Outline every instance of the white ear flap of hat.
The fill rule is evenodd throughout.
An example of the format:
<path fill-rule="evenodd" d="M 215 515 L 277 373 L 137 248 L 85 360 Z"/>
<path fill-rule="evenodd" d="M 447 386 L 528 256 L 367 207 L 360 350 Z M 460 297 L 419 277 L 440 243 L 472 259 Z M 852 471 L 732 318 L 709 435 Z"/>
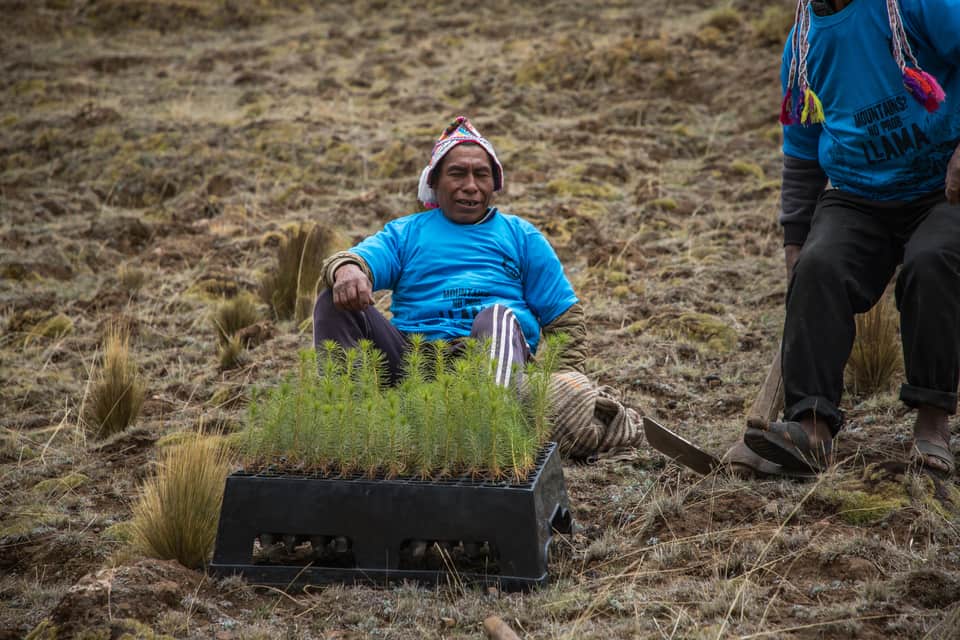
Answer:
<path fill-rule="evenodd" d="M 418 185 L 418 200 L 424 204 L 436 202 L 435 192 L 429 184 L 430 173 L 432 168 L 431 165 L 427 165 L 421 173 Z"/>

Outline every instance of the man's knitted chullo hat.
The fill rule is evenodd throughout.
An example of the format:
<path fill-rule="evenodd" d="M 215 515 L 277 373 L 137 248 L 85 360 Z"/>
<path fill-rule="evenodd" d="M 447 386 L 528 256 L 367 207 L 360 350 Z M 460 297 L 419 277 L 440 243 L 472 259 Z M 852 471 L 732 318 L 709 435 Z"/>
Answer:
<path fill-rule="evenodd" d="M 798 0 L 796 11 L 786 92 L 781 107 L 780 122 L 785 125 L 800 124 L 806 125 L 824 122 L 824 113 L 821 100 L 809 86 L 807 71 L 807 58 L 809 47 L 808 35 L 811 21 L 810 13 L 812 0 Z M 935 78 L 921 69 L 908 40 L 897 0 L 885 0 L 891 32 L 892 54 L 902 74 L 904 86 L 912 96 L 930 112 L 936 111 L 945 98 L 945 93 Z"/>
<path fill-rule="evenodd" d="M 448 152 L 460 144 L 469 143 L 477 144 L 484 149 L 491 159 L 493 168 L 494 192 L 502 191 L 504 180 L 503 169 L 491 143 L 478 132 L 465 116 L 459 116 L 444 129 L 434 146 L 429 163 L 421 172 L 418 188 L 418 200 L 430 208 L 437 207 L 437 199 L 435 191 L 430 184 L 431 174 Z"/>

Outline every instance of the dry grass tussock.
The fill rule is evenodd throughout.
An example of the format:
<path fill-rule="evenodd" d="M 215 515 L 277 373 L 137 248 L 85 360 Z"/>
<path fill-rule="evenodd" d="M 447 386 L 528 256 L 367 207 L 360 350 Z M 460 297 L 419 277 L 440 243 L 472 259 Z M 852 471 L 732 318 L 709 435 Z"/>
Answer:
<path fill-rule="evenodd" d="M 856 338 L 846 369 L 848 387 L 856 394 L 871 394 L 888 388 L 895 373 L 901 368 L 901 351 L 897 318 L 892 305 L 887 297 L 883 297 L 869 312 L 856 316 Z"/>
<path fill-rule="evenodd" d="M 173 559 L 190 568 L 198 568 L 206 563 L 213 548 L 222 500 L 225 480 L 230 468 L 229 455 L 220 438 L 197 436 L 164 452 L 157 474 L 145 483 L 138 501 L 133 508 L 132 533 L 132 544 L 136 550 L 146 555 L 162 559 Z"/>
<path fill-rule="evenodd" d="M 244 342 L 238 335 L 239 331 L 257 322 L 259 315 L 254 298 L 245 292 L 235 297 L 225 300 L 218 304 L 213 313 L 211 321 L 217 333 L 220 370 L 228 370 L 238 367 L 245 361 Z"/>
<path fill-rule="evenodd" d="M 232 369 L 242 366 L 247 360 L 244 349 L 243 343 L 239 336 L 233 335 L 219 345 L 218 357 L 219 359 L 219 366 L 222 371 L 226 371 Z"/>
<path fill-rule="evenodd" d="M 117 274 L 117 278 L 120 285 L 124 291 L 131 295 L 142 289 L 146 283 L 147 275 L 144 270 L 130 265 L 121 265 L 118 269 Z"/>
<path fill-rule="evenodd" d="M 227 299 L 217 305 L 212 317 L 212 323 L 217 333 L 218 341 L 221 346 L 226 345 L 235 336 L 237 332 L 257 322 L 259 316 L 254 299 L 249 294 L 243 293 L 233 298 Z"/>
<path fill-rule="evenodd" d="M 135 421 L 139 413 L 144 399 L 145 387 L 131 354 L 128 333 L 125 327 L 114 324 L 108 328 L 104 341 L 104 353 L 102 365 L 97 380 L 92 385 L 85 412 L 85 423 L 88 431 L 97 438 L 104 438 L 122 431 Z"/>
<path fill-rule="evenodd" d="M 328 227 L 307 223 L 301 223 L 288 229 L 277 249 L 275 269 L 262 277 L 260 284 L 260 298 L 270 306 L 277 319 L 282 320 L 295 319 L 298 323 L 309 317 L 319 281 L 322 262 L 337 246 L 336 234 Z"/>

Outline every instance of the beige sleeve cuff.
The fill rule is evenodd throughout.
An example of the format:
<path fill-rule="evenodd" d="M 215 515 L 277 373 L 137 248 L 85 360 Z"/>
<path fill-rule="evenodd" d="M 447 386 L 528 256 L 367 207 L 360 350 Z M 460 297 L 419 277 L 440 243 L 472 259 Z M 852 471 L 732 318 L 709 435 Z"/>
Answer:
<path fill-rule="evenodd" d="M 360 267 L 369 280 L 373 283 L 372 273 L 368 265 L 363 258 L 347 251 L 340 251 L 326 258 L 321 268 L 322 280 L 326 287 L 332 288 L 336 271 L 342 266 L 349 264 L 354 264 Z"/>

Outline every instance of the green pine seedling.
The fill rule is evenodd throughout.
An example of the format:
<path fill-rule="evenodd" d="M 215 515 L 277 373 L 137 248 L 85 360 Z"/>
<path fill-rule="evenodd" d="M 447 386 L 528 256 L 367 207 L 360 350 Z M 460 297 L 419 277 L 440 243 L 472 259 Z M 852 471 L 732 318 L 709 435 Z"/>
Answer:
<path fill-rule="evenodd" d="M 522 481 L 533 468 L 537 453 L 549 432 L 546 416 L 549 372 L 545 367 L 555 362 L 554 345 L 548 341 L 541 361 L 516 372 L 515 383 L 503 388 L 495 382 L 488 343 L 466 338 L 455 346 L 444 342 L 429 344 L 415 335 L 403 363 L 404 378 L 397 386 L 389 387 L 385 356 L 366 340 L 350 350 L 329 342 L 302 354 L 297 371 L 273 389 L 255 395 L 250 404 L 244 453 L 248 466 L 272 465 L 328 473 L 436 478 L 464 474 L 494 479 L 511 478 Z"/>

